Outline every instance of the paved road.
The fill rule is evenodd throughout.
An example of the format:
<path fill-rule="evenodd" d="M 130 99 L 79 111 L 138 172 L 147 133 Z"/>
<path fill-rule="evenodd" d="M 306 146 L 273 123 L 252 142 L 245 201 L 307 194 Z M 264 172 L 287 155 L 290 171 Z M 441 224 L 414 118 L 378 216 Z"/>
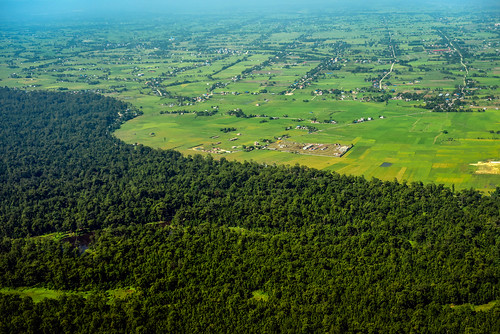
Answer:
<path fill-rule="evenodd" d="M 463 80 L 463 85 L 461 89 L 462 96 L 466 87 L 466 80 L 469 73 L 468 70 L 467 66 L 465 65 L 463 61 L 463 57 L 461 53 L 453 44 L 447 36 L 441 31 L 439 31 L 446 39 L 447 40 L 449 45 L 452 46 L 455 51 L 459 54 L 460 58 L 460 62 L 461 64 L 464 68 L 466 73 L 465 74 Z"/>
<path fill-rule="evenodd" d="M 384 75 L 379 82 L 379 89 L 382 90 L 382 81 L 388 76 L 392 73 L 394 65 L 396 61 L 396 59 L 394 47 L 392 44 L 392 36 L 390 32 L 389 31 L 390 41 L 390 46 L 393 58 L 393 62 L 391 63 L 391 67 L 389 72 Z"/>

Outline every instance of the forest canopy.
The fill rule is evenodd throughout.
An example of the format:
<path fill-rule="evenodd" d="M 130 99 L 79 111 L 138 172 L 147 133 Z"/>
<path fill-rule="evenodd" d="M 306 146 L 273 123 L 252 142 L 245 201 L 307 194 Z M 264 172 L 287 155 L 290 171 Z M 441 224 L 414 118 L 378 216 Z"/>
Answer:
<path fill-rule="evenodd" d="M 476 190 L 454 191 L 441 185 L 370 180 L 298 166 L 267 166 L 251 162 L 240 163 L 196 155 L 186 157 L 174 151 L 155 150 L 141 145 L 126 145 L 111 134 L 122 122 L 138 115 L 139 111 L 118 100 L 90 93 L 26 91 L 0 88 L 0 235 L 0 286 L 9 288 L 36 287 L 72 292 L 58 299 L 46 299 L 39 303 L 10 294 L 0 294 L 0 332 L 145 332 L 160 331 L 183 332 L 232 331 L 245 332 L 443 332 L 463 332 L 469 327 L 488 334 L 499 330 L 499 262 L 500 188 L 487 197 Z M 91 237 L 84 246 L 40 236 L 48 233 L 76 231 Z M 133 287 L 135 292 L 125 298 L 109 300 L 106 290 Z M 494 302 L 490 309 L 476 312 L 469 305 L 483 305 Z"/>

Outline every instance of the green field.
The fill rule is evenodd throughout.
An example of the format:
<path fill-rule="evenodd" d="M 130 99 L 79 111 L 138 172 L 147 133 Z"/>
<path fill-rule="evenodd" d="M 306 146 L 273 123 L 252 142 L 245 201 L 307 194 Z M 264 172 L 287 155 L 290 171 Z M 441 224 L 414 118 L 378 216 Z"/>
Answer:
<path fill-rule="evenodd" d="M 458 188 L 471 187 L 483 189 L 493 189 L 500 184 L 500 175 L 474 174 L 475 168 L 470 164 L 500 156 L 500 136 L 487 132 L 500 118 L 500 111 L 494 110 L 484 113 L 434 113 L 420 109 L 391 103 L 387 105 L 368 105 L 355 102 L 329 102 L 317 103 L 312 109 L 316 117 L 328 118 L 333 111 L 338 124 L 318 124 L 319 132 L 310 134 L 302 130 L 283 130 L 288 126 L 299 124 L 286 117 L 260 124 L 261 118 L 241 119 L 226 115 L 211 116 L 209 121 L 204 117 L 197 117 L 193 114 L 173 115 L 146 114 L 123 125 L 115 134 L 127 142 L 169 149 L 175 149 L 187 154 L 194 154 L 193 146 L 211 147 L 215 142 L 221 142 L 218 147 L 235 152 L 223 156 L 240 160 L 252 160 L 264 163 L 302 164 L 317 168 L 333 170 L 342 173 L 375 177 L 385 180 L 400 180 L 442 183 L 448 185 L 454 184 Z M 242 145 L 252 145 L 255 141 L 286 133 L 290 135 L 290 140 L 306 143 L 316 142 L 354 144 L 354 148 L 342 158 L 300 155 L 262 150 L 247 152 L 241 150 Z M 287 111 L 290 104 L 284 101 L 273 110 L 297 114 L 303 118 L 305 113 L 300 103 L 294 111 Z M 230 143 L 229 139 L 235 137 L 234 133 L 220 133 L 219 128 L 233 126 L 242 135 L 235 141 Z M 373 121 L 353 125 L 349 120 L 374 116 Z M 391 167 L 379 167 L 385 162 L 391 163 Z M 377 118 L 379 114 L 384 115 L 384 119 Z"/>
<path fill-rule="evenodd" d="M 163 23 L 128 22 L 126 31 L 119 24 L 74 26 L 56 25 L 45 28 L 35 26 L 26 28 L 32 35 L 5 26 L 1 33 L 0 81 L 2 85 L 27 89 L 41 89 L 74 91 L 90 90 L 126 101 L 143 112 L 142 116 L 127 122 L 114 135 L 128 143 L 177 150 L 187 155 L 219 150 L 214 156 L 238 160 L 252 160 L 267 164 L 299 164 L 344 173 L 388 180 L 433 182 L 461 189 L 470 187 L 490 191 L 500 184 L 500 174 L 476 174 L 478 161 L 500 161 L 499 60 L 497 50 L 500 45 L 499 30 L 494 17 L 480 13 L 447 13 L 443 19 L 423 12 L 415 15 L 404 13 L 384 12 L 380 13 L 337 16 L 332 20 L 330 15 L 300 16 L 290 20 L 285 16 L 256 17 L 251 20 L 222 19 L 218 22 L 192 21 L 179 16 L 175 25 Z M 354 148 L 341 158 L 296 154 L 252 148 L 265 139 L 276 140 L 284 135 L 296 143 L 354 144 Z M 438 100 L 441 106 L 472 112 L 433 112 L 422 107 Z M 254 117 L 242 118 L 227 113 L 236 109 Z M 221 128 L 236 128 L 234 132 L 222 133 Z M 352 122 L 361 118 L 374 120 L 357 123 Z M 79 31 L 78 38 L 70 38 L 75 31 Z M 212 116 L 200 116 L 216 110 Z M 311 126 L 315 131 L 303 130 Z"/>

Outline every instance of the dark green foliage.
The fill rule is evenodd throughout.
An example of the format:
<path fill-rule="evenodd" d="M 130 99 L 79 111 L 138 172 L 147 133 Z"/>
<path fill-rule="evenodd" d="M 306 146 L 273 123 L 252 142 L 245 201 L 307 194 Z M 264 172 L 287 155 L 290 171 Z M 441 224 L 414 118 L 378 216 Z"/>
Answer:
<path fill-rule="evenodd" d="M 308 332 L 464 332 L 471 328 L 483 333 L 498 332 L 499 307 L 476 313 L 466 307 L 451 309 L 450 304 L 484 304 L 499 299 L 500 188 L 489 197 L 472 190 L 457 192 L 433 184 L 386 182 L 329 173 L 303 167 L 276 167 L 193 156 L 183 158 L 179 153 L 127 145 L 113 138 L 110 131 L 136 113 L 122 102 L 93 94 L 33 92 L 0 89 L 0 234 L 0 286 L 41 286 L 60 290 L 95 291 L 87 300 L 74 295 L 33 305 L 31 299 L 0 295 L 0 332 Z M 18 238 L 24 236 L 79 229 L 97 230 L 88 251 L 82 254 L 72 244 L 41 238 Z M 138 291 L 123 300 L 109 301 L 103 294 L 104 290 L 134 286 Z M 268 301 L 252 297 L 255 290 L 269 295 Z M 156 227 L 144 223 L 166 221 L 167 227 Z"/>
<path fill-rule="evenodd" d="M 149 332 L 167 330 L 181 333 L 210 331 L 263 332 L 435 332 L 445 331 L 464 332 L 466 328 L 474 328 L 480 333 L 492 333 L 499 327 L 499 305 L 486 312 L 474 312 L 466 307 L 452 309 L 449 305 L 470 302 L 478 304 L 498 298 L 498 251 L 494 246 L 470 247 L 450 236 L 456 243 L 456 252 L 445 241 L 413 247 L 403 237 L 391 235 L 387 225 L 382 224 L 369 227 L 341 226 L 311 226 L 287 232 L 265 234 L 244 230 L 240 232 L 208 224 L 202 224 L 194 228 L 133 226 L 98 232 L 87 253 L 80 255 L 68 245 L 49 240 L 4 240 L 0 245 L 1 283 L 6 286 L 15 283 L 22 285 L 42 284 L 57 289 L 85 290 L 135 286 L 138 291 L 124 299 L 108 304 L 103 294 L 96 293 L 87 300 L 71 296 L 55 301 L 46 301 L 36 305 L 10 296 L 0 296 L 0 313 L 10 314 L 9 332 L 30 324 L 51 322 L 53 326 L 69 326 L 61 331 L 88 330 L 98 322 L 105 331 L 116 330 L 130 332 L 143 327 Z M 474 237 L 475 243 L 496 237 L 494 229 L 486 228 L 483 232 L 484 237 Z M 255 299 L 252 292 L 260 290 L 270 297 L 266 300 Z M 462 248 L 473 248 L 458 258 Z M 69 317 L 74 325 L 64 324 Z M 22 309 L 34 310 L 23 314 Z"/>
<path fill-rule="evenodd" d="M 299 227 L 305 224 L 381 222 L 392 224 L 397 233 L 409 232 L 408 223 L 436 224 L 453 219 L 455 226 L 465 226 L 473 222 L 490 223 L 498 219 L 499 203 L 474 191 L 455 194 L 442 186 L 415 184 L 409 185 L 333 174 L 303 167 L 266 167 L 253 163 L 239 163 L 196 156 L 184 158 L 176 152 L 155 150 L 147 147 L 126 145 L 112 137 L 109 132 L 119 121 L 118 113 L 125 114 L 128 107 L 119 101 L 92 94 L 52 93 L 15 91 L 4 89 L 0 91 L 2 104 L 0 108 L 2 144 L 0 148 L 2 179 L 0 186 L 0 216 L 2 234 L 12 236 L 36 235 L 59 230 L 89 229 L 133 223 L 144 223 L 163 220 L 192 225 L 207 221 L 266 230 Z M 427 234 L 423 239 L 435 237 Z"/>
<path fill-rule="evenodd" d="M 225 133 L 227 133 L 232 131 L 236 131 L 237 129 L 233 127 L 226 127 L 222 128 L 219 130 Z"/>

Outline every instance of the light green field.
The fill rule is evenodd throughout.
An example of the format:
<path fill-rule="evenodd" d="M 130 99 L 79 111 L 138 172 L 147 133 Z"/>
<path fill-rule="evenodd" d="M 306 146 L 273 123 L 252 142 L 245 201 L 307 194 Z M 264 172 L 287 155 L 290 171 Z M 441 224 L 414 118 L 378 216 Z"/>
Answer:
<path fill-rule="evenodd" d="M 500 175 L 477 175 L 470 164 L 489 159 L 497 159 L 500 155 L 500 136 L 486 132 L 500 117 L 500 111 L 481 113 L 431 113 L 422 109 L 395 105 L 371 104 L 356 102 L 330 102 L 316 103 L 313 107 L 303 108 L 303 102 L 296 102 L 297 110 L 289 110 L 290 104 L 283 100 L 280 107 L 259 109 L 267 114 L 278 115 L 283 112 L 309 118 L 313 115 L 319 119 L 333 117 L 340 124 L 312 124 L 308 121 L 298 123 L 286 117 L 262 123 L 263 118 L 242 119 L 222 114 L 209 117 L 197 117 L 193 114 L 177 115 L 144 115 L 125 124 L 114 134 L 127 142 L 169 149 L 175 149 L 187 154 L 195 154 L 191 147 L 199 145 L 210 147 L 217 142 L 222 142 L 217 147 L 238 152 L 223 155 L 227 158 L 239 160 L 252 160 L 264 163 L 302 164 L 322 169 L 333 170 L 342 173 L 391 180 L 419 181 L 441 183 L 461 188 L 473 187 L 485 190 L 494 189 L 500 182 Z M 292 141 L 306 143 L 312 142 L 354 144 L 354 148 L 342 158 L 329 158 L 261 150 L 250 152 L 241 152 L 241 145 L 252 145 L 256 141 L 287 133 Z M 308 135 L 307 131 L 294 129 L 297 124 L 315 125 L 319 131 Z M 236 137 L 234 132 L 223 133 L 218 130 L 223 127 L 235 127 L 240 135 L 237 141 L 229 142 L 230 138 Z M 373 121 L 356 124 L 350 122 L 361 117 L 374 117 Z M 385 162 L 391 163 L 391 167 L 379 167 Z M 286 126 L 293 126 L 292 130 L 285 131 Z M 385 115 L 381 120 L 378 115 Z M 255 108 L 249 108 L 253 113 Z"/>
<path fill-rule="evenodd" d="M 364 14 L 332 17 L 328 15 L 290 18 L 278 15 L 241 20 L 225 18 L 212 25 L 183 18 L 167 23 L 126 22 L 126 29 L 121 25 L 90 25 L 84 29 L 78 26 L 27 27 L 28 34 L 6 26 L 0 30 L 0 85 L 24 89 L 87 90 L 124 100 L 142 111 L 143 115 L 122 125 L 114 135 L 128 143 L 178 150 L 187 156 L 217 148 L 233 152 L 213 156 L 239 160 L 252 160 L 267 164 L 298 164 L 371 178 L 442 183 L 460 189 L 472 187 L 488 192 L 500 185 L 500 175 L 474 174 L 477 161 L 500 160 L 500 95 L 499 84 L 500 68 L 497 49 L 500 42 L 492 16 L 475 13 L 449 14 L 446 22 L 425 13 L 413 14 L 387 12 L 384 16 Z M 442 32 L 463 50 L 470 81 L 463 105 L 478 110 L 487 107 L 486 112 L 434 113 L 421 108 L 423 101 L 398 99 L 398 93 L 419 93 L 429 98 L 447 94 L 453 99 L 466 74 L 457 51 L 447 44 Z M 266 139 L 274 140 L 283 135 L 290 136 L 288 140 L 301 143 L 354 144 L 353 148 L 341 158 L 304 155 L 265 150 L 245 152 L 244 148 Z M 247 115 L 257 115 L 263 117 L 237 118 L 226 113 L 239 108 Z M 194 112 L 213 110 L 218 105 L 218 113 L 212 116 L 196 116 Z M 313 126 L 319 131 L 310 133 L 296 126 Z M 354 120 L 371 117 L 372 121 L 354 124 Z M 237 130 L 224 134 L 220 129 L 229 127 Z M 164 112 L 185 111 L 183 115 Z M 393 73 L 387 74 L 394 60 Z"/>

